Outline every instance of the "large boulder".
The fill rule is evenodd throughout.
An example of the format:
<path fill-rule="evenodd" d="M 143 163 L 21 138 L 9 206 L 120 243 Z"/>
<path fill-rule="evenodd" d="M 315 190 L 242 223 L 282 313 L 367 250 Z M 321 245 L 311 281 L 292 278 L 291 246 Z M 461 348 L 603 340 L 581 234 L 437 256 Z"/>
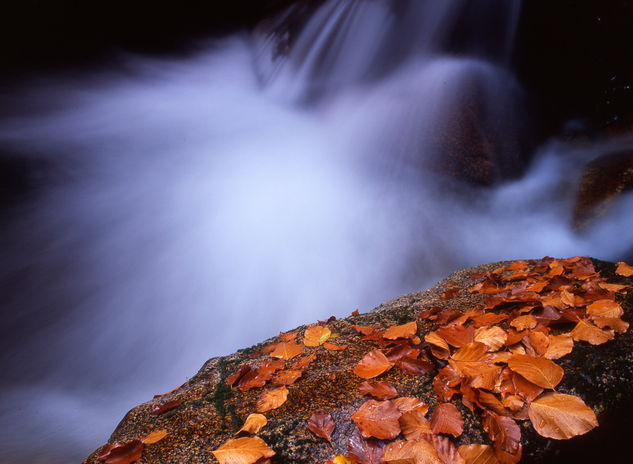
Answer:
<path fill-rule="evenodd" d="M 193 378 L 170 393 L 155 398 L 129 411 L 110 438 L 110 445 L 97 449 L 83 463 L 98 464 L 98 456 L 118 442 L 127 442 L 141 463 L 194 462 L 217 462 L 212 451 L 233 439 L 249 414 L 262 411 L 268 422 L 257 434 L 275 453 L 270 463 L 324 463 L 338 454 L 359 453 L 358 446 L 380 447 L 390 440 L 363 439 L 351 418 L 369 398 L 360 393 L 359 386 L 369 375 L 355 368 L 366 354 L 381 347 L 392 360 L 412 347 L 420 350 L 400 359 L 393 368 L 368 380 L 389 382 L 401 397 L 415 397 L 430 406 L 429 419 L 438 411 L 438 394 L 447 395 L 447 386 L 437 374 L 455 364 L 458 341 L 443 333 L 452 346 L 450 365 L 443 359 L 447 356 L 427 334 L 439 327 L 479 325 L 501 328 L 512 341 L 507 340 L 513 353 L 526 352 L 542 363 L 554 363 L 539 355 L 545 349 L 540 345 L 545 335 L 554 347 L 553 336 L 559 334 L 568 341 L 575 338 L 572 351 L 558 359 L 547 350 L 544 356 L 554 359 L 565 372 L 554 394 L 547 391 L 537 398 L 573 395 L 576 402 L 585 402 L 582 435 L 566 440 L 545 438 L 536 432 L 526 413 L 532 413 L 531 406 L 505 408 L 482 389 L 463 387 L 474 379 L 461 371 L 462 392 L 471 402 L 458 393 L 450 400 L 464 420 L 463 431 L 453 438 L 425 435 L 441 450 L 442 462 L 463 462 L 450 453 L 453 447 L 474 443 L 493 444 L 482 425 L 482 409 L 486 410 L 488 430 L 492 419 L 520 424 L 512 433 L 521 433 L 522 462 L 536 463 L 587 462 L 622 462 L 619 457 L 625 452 L 633 390 L 633 336 L 626 323 L 616 317 L 605 325 L 598 321 L 595 307 L 584 309 L 593 300 L 609 300 L 609 308 L 624 307 L 624 320 L 630 320 L 633 298 L 626 293 L 633 281 L 617 274 L 613 264 L 585 259 L 556 260 L 549 258 L 540 261 L 493 263 L 456 272 L 427 291 L 400 296 L 368 313 L 299 327 L 292 332 L 298 336 L 283 346 L 278 336 L 233 354 L 209 360 Z M 268 381 L 265 388 L 253 387 L 264 374 L 260 365 L 286 354 L 295 343 L 303 352 L 285 362 L 287 366 L 314 354 L 316 359 L 302 368 L 302 376 L 287 388 L 290 394 L 280 407 L 264 411 L 258 401 L 265 391 L 275 387 Z M 307 422 L 317 410 L 331 415 L 335 424 L 331 444 L 311 432 Z M 604 327 L 594 334 L 602 341 L 569 330 L 580 322 L 570 322 L 578 316 Z M 517 381 L 533 385 L 504 366 L 511 354 L 499 355 L 507 348 L 500 347 L 494 365 Z M 497 438 L 497 454 L 505 462 L 516 462 L 518 455 L 499 451 L 512 442 Z M 169 434 L 156 443 L 143 445 L 139 440 L 158 430 Z M 403 333 L 372 332 L 365 326 L 400 327 Z M 521 404 L 527 392 L 518 388 L 511 400 Z M 304 339 L 308 328 L 318 336 L 312 344 Z M 336 352 L 331 345 L 307 346 L 325 342 L 348 347 Z M 250 365 L 257 375 L 239 377 L 246 369 Z M 413 321 L 417 321 L 416 333 L 405 333 Z M 380 405 L 400 415 L 391 402 Z M 584 434 L 596 424 L 589 406 L 595 413 L 599 426 Z M 513 330 L 523 328 L 523 342 Z M 542 382 L 529 373 L 521 372 L 537 383 Z M 492 308 L 483 319 L 483 305 Z M 553 325 L 556 317 L 569 323 Z M 493 312 L 495 320 L 484 322 Z M 565 417 L 573 423 L 574 413 Z M 491 414 L 490 408 L 505 416 Z M 616 336 L 607 326 L 616 327 Z M 287 341 L 293 335 L 280 335 Z M 597 346 L 579 339 L 590 339 Z M 536 427 L 546 426 L 540 419 Z M 478 335 L 478 340 L 493 344 Z M 481 347 L 477 342 L 466 347 Z M 472 320 L 464 323 L 464 314 Z"/>

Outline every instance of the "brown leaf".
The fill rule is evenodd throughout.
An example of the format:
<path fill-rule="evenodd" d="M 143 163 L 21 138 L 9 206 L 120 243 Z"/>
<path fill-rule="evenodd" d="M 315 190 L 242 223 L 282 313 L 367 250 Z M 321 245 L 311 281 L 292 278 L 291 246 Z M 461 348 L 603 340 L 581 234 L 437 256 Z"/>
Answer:
<path fill-rule="evenodd" d="M 519 316 L 513 319 L 510 323 L 510 325 L 520 331 L 522 330 L 535 328 L 538 322 L 534 316 L 530 314 L 527 315 Z"/>
<path fill-rule="evenodd" d="M 363 335 L 369 335 L 379 330 L 383 328 L 380 326 L 367 326 L 353 325 L 348 326 L 357 332 Z"/>
<path fill-rule="evenodd" d="M 347 349 L 349 345 L 345 344 L 346 345 L 340 345 L 327 342 L 326 341 L 323 345 L 324 348 L 328 350 L 335 351 L 341 351 Z"/>
<path fill-rule="evenodd" d="M 116 442 L 112 444 L 108 444 L 104 449 L 97 457 L 98 460 L 105 461 L 105 464 L 129 464 L 136 461 L 141 458 L 144 446 L 142 440 L 134 440 L 127 442 Z"/>
<path fill-rule="evenodd" d="M 173 400 L 168 402 L 160 404 L 154 405 L 151 410 L 151 413 L 155 415 L 159 415 L 171 410 L 181 405 L 183 401 L 177 400 Z"/>
<path fill-rule="evenodd" d="M 490 445 L 474 444 L 463 445 L 458 448 L 458 451 L 465 460 L 466 464 L 500 464 L 496 457 L 494 449 Z"/>
<path fill-rule="evenodd" d="M 331 444 L 331 435 L 335 427 L 335 422 L 330 414 L 320 412 L 312 414 L 308 422 L 308 428 L 318 437 L 322 438 L 326 440 Z"/>
<path fill-rule="evenodd" d="M 301 358 L 297 360 L 292 364 L 291 369 L 296 370 L 305 370 L 309 364 L 315 360 L 317 359 L 316 353 L 313 353 L 309 355 Z"/>
<path fill-rule="evenodd" d="M 475 327 L 485 327 L 492 326 L 508 319 L 510 317 L 506 314 L 499 314 L 491 312 L 488 312 L 472 318 L 475 325 Z"/>
<path fill-rule="evenodd" d="M 403 413 L 399 420 L 399 424 L 403 434 L 407 440 L 412 441 L 421 440 L 421 434 L 432 433 L 431 425 L 422 412 L 415 410 Z"/>
<path fill-rule="evenodd" d="M 394 340 L 400 338 L 404 338 L 408 339 L 412 338 L 416 335 L 417 331 L 417 325 L 416 321 L 413 321 L 402 325 L 398 325 L 390 327 L 386 330 L 383 336 L 385 339 Z"/>
<path fill-rule="evenodd" d="M 487 355 L 488 348 L 485 344 L 478 342 L 473 342 L 465 345 L 454 353 L 451 357 L 454 361 L 463 362 L 481 362 L 485 360 Z"/>
<path fill-rule="evenodd" d="M 234 434 L 237 435 L 242 432 L 245 432 L 249 434 L 256 434 L 267 424 L 267 420 L 265 416 L 261 414 L 251 413 L 247 418 L 244 424 L 239 431 Z"/>
<path fill-rule="evenodd" d="M 566 333 L 565 334 L 553 335 L 549 337 L 550 342 L 548 347 L 546 351 L 543 356 L 548 359 L 558 359 L 572 352 L 574 345 L 572 336 Z"/>
<path fill-rule="evenodd" d="M 473 342 L 474 340 L 474 330 L 472 326 L 467 328 L 459 325 L 451 325 L 437 329 L 436 333 L 441 337 L 449 344 L 458 348 Z"/>
<path fill-rule="evenodd" d="M 285 386 L 294 384 L 294 382 L 302 376 L 303 372 L 302 370 L 287 369 L 289 370 L 283 370 L 277 373 L 272 380 L 272 384 L 279 386 L 285 385 Z"/>
<path fill-rule="evenodd" d="M 424 440 L 422 441 L 398 441 L 389 444 L 385 447 L 384 456 L 385 463 L 412 464 L 442 464 L 433 445 L 429 442 Z"/>
<path fill-rule="evenodd" d="M 373 396 L 381 400 L 385 400 L 395 398 L 398 396 L 398 392 L 392 385 L 387 382 L 378 382 L 371 384 L 365 381 L 359 385 L 359 391 L 364 395 L 368 395 Z"/>
<path fill-rule="evenodd" d="M 291 332 L 283 333 L 280 332 L 279 336 L 280 340 L 285 342 L 293 340 L 295 340 L 297 336 L 297 332 L 295 331 Z"/>
<path fill-rule="evenodd" d="M 422 435 L 423 439 L 431 443 L 434 447 L 442 464 L 466 464 L 464 459 L 458 452 L 451 440 L 447 437 L 429 433 Z"/>
<path fill-rule="evenodd" d="M 168 432 L 165 430 L 158 430 L 153 432 L 152 432 L 146 436 L 141 440 L 143 444 L 147 445 L 156 443 L 160 441 L 168 435 Z"/>
<path fill-rule="evenodd" d="M 264 390 L 260 396 L 257 401 L 256 408 L 257 412 L 264 412 L 272 410 L 277 408 L 284 404 L 287 398 L 288 394 L 288 389 L 284 386 L 275 389 L 269 390 Z"/>
<path fill-rule="evenodd" d="M 233 374 L 229 375 L 226 380 L 227 386 L 231 387 L 238 381 L 246 374 L 251 371 L 251 367 L 248 365 L 241 365 L 237 371 Z"/>
<path fill-rule="evenodd" d="M 499 415 L 492 412 L 486 412 L 483 421 L 483 428 L 488 434 L 490 438 L 495 444 L 495 448 L 500 449 L 512 455 L 517 454 L 520 447 L 521 433 L 519 427 L 513 419 L 509 417 Z"/>
<path fill-rule="evenodd" d="M 264 376 L 272 374 L 277 371 L 284 368 L 285 364 L 284 360 L 279 359 L 277 360 L 271 360 L 263 362 L 257 369 L 258 374 Z"/>
<path fill-rule="evenodd" d="M 526 402 L 531 402 L 543 392 L 543 388 L 529 381 L 519 374 L 513 371 L 512 382 L 516 393 L 523 398 Z"/>
<path fill-rule="evenodd" d="M 469 363 L 457 363 L 461 373 L 467 380 L 469 385 L 473 388 L 492 390 L 494 389 L 502 370 L 501 366 L 479 362 L 471 362 Z"/>
<path fill-rule="evenodd" d="M 461 378 L 459 374 L 452 366 L 449 365 L 439 370 L 433 381 L 433 388 L 435 393 L 437 394 L 441 401 L 449 402 L 454 394 L 459 393 L 459 389 L 454 388 L 460 384 Z"/>
<path fill-rule="evenodd" d="M 442 403 L 437 405 L 432 415 L 431 422 L 433 433 L 442 433 L 451 434 L 456 437 L 462 434 L 464 421 L 461 414 L 452 403 Z"/>
<path fill-rule="evenodd" d="M 457 297 L 461 295 L 461 291 L 457 288 L 450 288 L 445 291 L 441 296 L 442 299 L 452 299 Z"/>
<path fill-rule="evenodd" d="M 366 439 L 361 436 L 358 429 L 355 429 L 348 442 L 347 448 L 350 455 L 353 459 L 355 464 L 384 464 L 384 445 L 372 438 Z"/>
<path fill-rule="evenodd" d="M 217 449 L 212 452 L 220 464 L 253 464 L 261 458 L 268 458 L 274 456 L 275 452 L 269 448 L 261 438 L 255 437 L 244 437 L 241 438 L 229 440 Z"/>
<path fill-rule="evenodd" d="M 381 350 L 375 350 L 366 354 L 355 367 L 353 371 L 358 376 L 365 379 L 373 378 L 390 369 L 394 365 L 387 358 Z"/>
<path fill-rule="evenodd" d="M 474 341 L 482 343 L 488 346 L 491 351 L 496 351 L 500 349 L 504 345 L 507 338 L 507 333 L 501 328 L 497 326 L 493 326 L 491 327 L 482 327 L 476 330 L 474 334 Z"/>
<path fill-rule="evenodd" d="M 521 375 L 531 382 L 541 387 L 545 388 L 554 389 L 560 382 L 564 374 L 564 370 L 552 361 L 541 357 L 534 357 L 526 355 L 513 355 L 508 361 L 508 367 Z"/>
<path fill-rule="evenodd" d="M 434 365 L 428 361 L 423 360 L 419 359 L 413 359 L 404 357 L 398 361 L 397 364 L 401 369 L 404 373 L 412 375 L 419 375 L 417 376 L 425 375 L 433 369 L 434 369 Z"/>
<path fill-rule="evenodd" d="M 594 302 L 587 307 L 587 314 L 593 317 L 615 318 L 619 318 L 623 314 L 623 310 L 620 304 L 614 301 L 606 299 L 602 299 Z"/>
<path fill-rule="evenodd" d="M 413 359 L 417 358 L 421 351 L 418 349 L 416 349 L 407 344 L 401 344 L 396 346 L 389 350 L 386 354 L 387 359 L 391 362 L 396 362 L 405 357 Z"/>
<path fill-rule="evenodd" d="M 536 431 L 542 436 L 557 439 L 568 439 L 574 436 L 581 435 L 598 426 L 597 420 L 594 412 L 584 403 L 582 399 L 576 396 L 552 392 L 544 395 L 531 403 L 528 409 L 529 417 Z"/>
<path fill-rule="evenodd" d="M 402 414 L 395 405 L 388 401 L 379 402 L 374 400 L 368 400 L 352 415 L 352 419 L 359 428 L 364 438 L 373 437 L 383 439 L 393 439 L 397 437 L 400 432 L 400 427 L 398 421 Z"/>
<path fill-rule="evenodd" d="M 633 276 L 633 266 L 629 265 L 624 262 L 619 262 L 618 261 L 617 266 L 615 273 L 618 275 L 628 277 Z"/>
<path fill-rule="evenodd" d="M 531 330 L 528 335 L 527 340 L 537 355 L 542 356 L 546 353 L 548 347 L 550 342 L 549 336 L 541 331 L 537 331 Z"/>
<path fill-rule="evenodd" d="M 331 331 L 329 328 L 318 325 L 309 327 L 305 330 L 303 342 L 305 346 L 312 347 L 320 346 L 331 337 Z"/>
<path fill-rule="evenodd" d="M 574 341 L 586 341 L 593 345 L 600 345 L 614 338 L 614 332 L 611 330 L 602 330 L 589 322 L 581 319 L 570 333 Z"/>
<path fill-rule="evenodd" d="M 425 403 L 416 398 L 412 397 L 400 397 L 391 401 L 403 414 L 410 411 L 418 411 L 422 413 L 422 414 L 426 414 L 429 408 Z"/>
<path fill-rule="evenodd" d="M 274 350 L 270 354 L 271 357 L 287 360 L 291 359 L 296 356 L 303 352 L 303 346 L 297 343 L 293 340 L 286 342 L 281 342 L 277 343 Z"/>
<path fill-rule="evenodd" d="M 616 332 L 621 334 L 626 332 L 628 329 L 630 323 L 626 322 L 619 318 L 606 318 L 594 317 L 593 321 L 598 328 L 602 329 L 606 327 L 614 330 Z"/>

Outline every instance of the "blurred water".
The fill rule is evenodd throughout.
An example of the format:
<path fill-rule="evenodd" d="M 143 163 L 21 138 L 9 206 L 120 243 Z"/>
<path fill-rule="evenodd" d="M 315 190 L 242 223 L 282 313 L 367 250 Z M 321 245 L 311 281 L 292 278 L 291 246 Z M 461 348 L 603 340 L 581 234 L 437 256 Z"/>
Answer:
<path fill-rule="evenodd" d="M 457 268 L 502 259 L 583 254 L 614 260 L 631 249 L 633 197 L 624 195 L 605 218 L 581 235 L 570 230 L 572 205 L 582 163 L 607 149 L 630 146 L 631 139 L 578 148 L 552 141 L 539 150 L 525 175 L 491 189 L 470 188 L 427 171 L 417 163 L 430 149 L 423 135 L 433 131 L 467 76 L 478 76 L 488 85 L 486 113 L 495 121 L 528 118 L 510 103 L 522 93 L 502 63 L 471 55 L 458 58 L 418 49 L 382 75 L 321 85 L 320 96 L 307 105 L 303 93 L 279 95 L 282 88 L 312 82 L 313 76 L 284 70 L 263 80 L 261 37 L 237 36 L 209 44 L 206 52 L 179 62 L 124 56 L 118 69 L 32 81 L 19 95 L 20 105 L 46 108 L 4 121 L 0 131 L 0 147 L 49 167 L 33 195 L 5 214 L 0 237 L 3 324 L 1 330 L 0 462 L 77 462 L 105 441 L 127 409 L 185 381 L 210 357 L 226 354 L 306 322 L 368 310 L 402 293 L 424 289 Z M 497 162 L 515 166 L 513 147 L 518 135 L 510 130 Z"/>

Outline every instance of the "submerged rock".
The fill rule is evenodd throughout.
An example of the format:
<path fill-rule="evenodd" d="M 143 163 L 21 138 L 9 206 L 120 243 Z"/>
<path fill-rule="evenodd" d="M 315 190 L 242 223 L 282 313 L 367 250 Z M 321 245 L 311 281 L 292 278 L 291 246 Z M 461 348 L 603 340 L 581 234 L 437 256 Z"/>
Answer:
<path fill-rule="evenodd" d="M 323 463 L 339 454 L 348 454 L 348 439 L 358 434 L 351 417 L 368 398 L 359 392 L 359 385 L 366 380 L 355 375 L 353 369 L 368 352 L 376 349 L 375 340 L 360 335 L 351 325 L 388 327 L 417 321 L 417 335 L 423 339 L 435 324 L 431 319 L 418 317 L 422 311 L 430 310 L 441 315 L 453 315 L 483 308 L 485 299 L 483 294 L 468 291 L 493 271 L 510 262 L 487 264 L 456 272 L 427 291 L 401 296 L 381 305 L 369 313 L 350 316 L 346 319 L 322 321 L 321 338 L 337 345 L 349 345 L 340 351 L 301 345 L 303 352 L 286 362 L 287 366 L 308 354 L 317 353 L 315 358 L 296 383 L 288 386 L 289 394 L 286 402 L 279 407 L 265 412 L 268 422 L 257 435 L 276 453 L 271 459 L 271 463 Z M 153 432 L 164 430 L 169 434 L 157 443 L 146 445 L 139 463 L 194 463 L 217 462 L 211 452 L 235 436 L 248 415 L 255 412 L 262 387 L 242 391 L 235 388 L 241 381 L 227 378 L 241 367 L 269 359 L 265 348 L 281 341 L 277 336 L 259 344 L 230 355 L 209 360 L 192 379 L 175 390 L 132 409 L 121 422 L 110 438 L 109 443 L 139 440 Z M 573 352 L 556 361 L 564 370 L 564 378 L 555 391 L 579 396 L 596 414 L 600 425 L 585 435 L 562 441 L 542 437 L 535 432 L 528 419 L 519 422 L 523 448 L 522 462 L 536 463 L 587 462 L 624 462 L 618 459 L 625 452 L 628 418 L 633 405 L 633 336 L 630 330 L 597 347 L 584 342 L 576 342 Z M 437 369 L 447 364 L 431 355 L 429 343 L 416 339 L 418 348 L 435 364 L 427 374 L 412 375 L 394 367 L 369 381 L 386 381 L 395 387 L 399 395 L 416 397 L 434 409 L 439 402 L 432 385 Z M 453 441 L 456 446 L 468 443 L 491 443 L 481 424 L 481 414 L 469 411 L 457 397 L 452 400 L 464 418 L 463 433 Z M 578 282 L 583 282 L 595 267 L 608 282 L 630 286 L 633 278 L 617 276 L 612 263 L 585 260 Z M 308 420 L 317 410 L 331 414 L 336 426 L 332 435 L 332 444 L 314 435 L 308 428 Z M 557 261 L 527 261 L 531 269 L 540 266 L 552 275 L 549 289 L 567 285 L 566 278 L 557 273 Z M 633 298 L 622 289 L 616 298 L 624 309 L 623 319 L 630 322 Z M 103 447 L 86 458 L 84 464 L 96 464 Z M 307 325 L 294 330 L 300 345 Z M 503 305 L 496 309 L 503 314 Z"/>

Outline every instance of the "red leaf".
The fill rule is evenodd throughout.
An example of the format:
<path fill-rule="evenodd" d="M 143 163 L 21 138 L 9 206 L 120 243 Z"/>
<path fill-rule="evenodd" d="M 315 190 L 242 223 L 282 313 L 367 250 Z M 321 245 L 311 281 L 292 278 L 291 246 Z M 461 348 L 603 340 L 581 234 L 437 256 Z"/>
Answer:
<path fill-rule="evenodd" d="M 385 400 L 395 398 L 398 396 L 398 392 L 392 385 L 387 382 L 378 382 L 371 384 L 365 381 L 359 385 L 359 391 L 364 395 L 370 395 L 375 397 L 381 400 Z"/>
<path fill-rule="evenodd" d="M 161 404 L 154 405 L 152 408 L 151 413 L 155 415 L 159 415 L 164 413 L 177 407 L 183 403 L 179 400 L 173 400 L 168 402 Z"/>
<path fill-rule="evenodd" d="M 365 379 L 373 378 L 390 369 L 393 365 L 380 350 L 375 350 L 366 354 L 359 362 L 354 369 L 354 373 L 358 376 Z"/>
<path fill-rule="evenodd" d="M 350 438 L 348 444 L 348 450 L 350 457 L 351 457 L 360 464 L 384 464 L 383 453 L 384 455 L 384 445 L 374 439 L 364 439 L 356 428 Z"/>
<path fill-rule="evenodd" d="M 317 436 L 326 440 L 331 444 L 331 435 L 335 427 L 335 423 L 331 415 L 320 412 L 312 414 L 309 420 L 308 425 L 309 429 Z"/>
<path fill-rule="evenodd" d="M 113 444 L 106 445 L 106 449 L 96 458 L 101 461 L 105 461 L 105 464 L 129 464 L 140 459 L 144 446 L 140 440 L 133 440 L 128 442 L 117 442 Z"/>
<path fill-rule="evenodd" d="M 243 365 L 239 367 L 239 368 L 235 373 L 228 376 L 226 380 L 227 386 L 231 387 L 238 381 L 247 373 L 252 369 L 249 365 Z"/>
<path fill-rule="evenodd" d="M 401 369 L 404 373 L 412 375 L 419 375 L 417 376 L 425 375 L 433 369 L 434 369 L 434 365 L 428 361 L 417 359 L 411 359 L 406 357 L 399 360 L 397 364 Z"/>
<path fill-rule="evenodd" d="M 380 402 L 373 400 L 368 400 L 352 415 L 352 419 L 359 428 L 363 436 L 367 438 L 372 437 L 383 439 L 394 439 L 400 434 L 400 427 L 398 421 L 402 414 L 391 402 L 387 401 Z"/>
<path fill-rule="evenodd" d="M 441 403 L 434 409 L 431 422 L 433 433 L 444 433 L 451 434 L 456 437 L 462 434 L 464 421 L 461 414 L 452 403 Z"/>
<path fill-rule="evenodd" d="M 492 412 L 486 412 L 484 416 L 483 423 L 484 430 L 487 432 L 490 438 L 495 444 L 495 448 L 501 449 L 506 452 L 512 455 L 516 454 L 519 450 L 520 446 L 521 435 L 520 428 L 512 418 L 498 415 Z"/>

